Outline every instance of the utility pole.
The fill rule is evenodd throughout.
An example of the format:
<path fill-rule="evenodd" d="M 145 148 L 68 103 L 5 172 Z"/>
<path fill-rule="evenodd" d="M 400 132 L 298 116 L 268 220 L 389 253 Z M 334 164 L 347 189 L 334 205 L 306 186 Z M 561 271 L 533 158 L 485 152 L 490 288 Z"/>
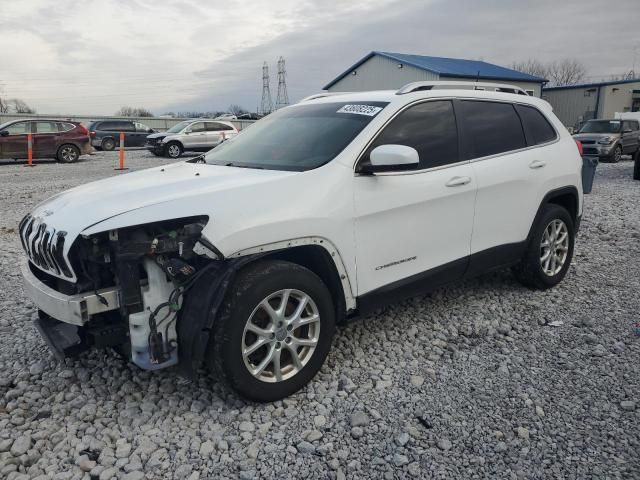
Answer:
<path fill-rule="evenodd" d="M 286 80 L 285 78 L 286 76 L 285 59 L 281 56 L 277 62 L 278 66 L 278 88 L 276 104 L 276 109 L 289 105 L 289 100 L 287 91 Z"/>
<path fill-rule="evenodd" d="M 270 90 L 270 84 L 269 71 L 268 66 L 266 60 L 263 65 L 263 77 L 262 100 L 260 110 L 258 113 L 262 115 L 267 115 L 272 112 L 273 107 L 271 95 Z"/>

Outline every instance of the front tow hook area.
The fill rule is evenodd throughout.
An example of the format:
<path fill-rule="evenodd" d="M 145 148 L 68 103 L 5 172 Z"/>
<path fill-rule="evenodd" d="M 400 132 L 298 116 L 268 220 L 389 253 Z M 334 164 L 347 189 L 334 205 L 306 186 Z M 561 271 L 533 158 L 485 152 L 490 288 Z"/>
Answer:
<path fill-rule="evenodd" d="M 80 333 L 80 327 L 72 324 L 61 322 L 51 317 L 39 309 L 38 316 L 34 321 L 36 327 L 40 334 L 47 344 L 49 348 L 58 360 L 64 360 L 64 358 L 75 356 L 88 348 L 82 340 Z"/>

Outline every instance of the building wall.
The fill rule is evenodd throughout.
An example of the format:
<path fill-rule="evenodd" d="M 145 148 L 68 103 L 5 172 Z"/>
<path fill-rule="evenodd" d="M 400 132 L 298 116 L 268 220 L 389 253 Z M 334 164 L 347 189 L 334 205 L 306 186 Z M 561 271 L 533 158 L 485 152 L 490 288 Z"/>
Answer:
<path fill-rule="evenodd" d="M 632 90 L 640 90 L 640 80 L 639 82 L 603 86 L 601 95 L 604 99 L 602 113 L 602 118 L 614 118 L 616 112 L 624 112 L 632 110 L 633 96 Z"/>
<path fill-rule="evenodd" d="M 379 90 L 398 89 L 408 83 L 416 81 L 431 81 L 439 79 L 439 75 L 404 64 L 402 69 L 398 68 L 398 62 L 381 56 L 375 55 L 364 63 L 355 69 L 356 75 L 348 74 L 329 88 L 328 91 L 337 92 Z"/>
<path fill-rule="evenodd" d="M 548 101 L 552 106 L 555 114 L 566 127 L 572 127 L 577 128 L 581 122 L 594 118 L 599 118 L 599 114 L 602 110 L 602 97 L 598 103 L 598 87 L 589 87 L 585 88 L 573 88 L 554 90 L 543 90 L 542 94 L 542 98 Z M 598 104 L 598 113 L 595 111 Z"/>
<path fill-rule="evenodd" d="M 577 128 L 582 122 L 595 118 L 616 118 L 614 113 L 632 111 L 633 105 L 633 90 L 640 90 L 640 81 L 636 82 L 607 85 L 595 85 L 578 88 L 569 88 L 549 90 L 544 90 L 542 95 L 553 107 L 555 113 L 565 126 Z"/>

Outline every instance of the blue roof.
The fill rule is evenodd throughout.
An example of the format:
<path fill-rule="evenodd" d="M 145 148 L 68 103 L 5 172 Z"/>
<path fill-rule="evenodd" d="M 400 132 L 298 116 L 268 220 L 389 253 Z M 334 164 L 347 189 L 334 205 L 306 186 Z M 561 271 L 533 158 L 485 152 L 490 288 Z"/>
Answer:
<path fill-rule="evenodd" d="M 527 81 L 535 83 L 547 82 L 544 78 L 528 74 L 482 61 L 418 55 L 373 51 L 326 85 L 324 89 L 329 88 L 374 56 L 378 55 L 420 69 L 448 77 L 460 78 L 485 79 L 508 81 Z"/>
<path fill-rule="evenodd" d="M 605 86 L 622 84 L 635 83 L 640 82 L 640 78 L 636 78 L 634 79 L 622 80 L 612 81 L 608 81 L 592 83 L 587 83 L 571 85 L 552 87 L 544 88 L 545 91 L 560 90 L 566 89 L 598 87 Z"/>

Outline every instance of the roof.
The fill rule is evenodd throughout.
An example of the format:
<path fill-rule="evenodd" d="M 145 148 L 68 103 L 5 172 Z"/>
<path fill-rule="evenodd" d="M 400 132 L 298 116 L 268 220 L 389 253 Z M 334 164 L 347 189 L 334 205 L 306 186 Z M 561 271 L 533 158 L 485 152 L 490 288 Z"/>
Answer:
<path fill-rule="evenodd" d="M 461 78 L 502 80 L 511 81 L 527 81 L 537 83 L 542 83 L 546 81 L 544 78 L 528 74 L 482 61 L 418 55 L 373 51 L 364 57 L 326 85 L 323 89 L 328 89 L 361 65 L 376 55 L 386 58 L 427 71 L 448 77 Z"/>
<path fill-rule="evenodd" d="M 636 79 L 624 80 L 610 81 L 591 83 L 587 83 L 572 85 L 561 86 L 544 88 L 544 91 L 549 91 L 569 89 L 582 88 L 598 87 L 612 85 L 625 84 L 632 83 L 636 83 L 640 82 L 640 78 L 634 78 Z"/>

